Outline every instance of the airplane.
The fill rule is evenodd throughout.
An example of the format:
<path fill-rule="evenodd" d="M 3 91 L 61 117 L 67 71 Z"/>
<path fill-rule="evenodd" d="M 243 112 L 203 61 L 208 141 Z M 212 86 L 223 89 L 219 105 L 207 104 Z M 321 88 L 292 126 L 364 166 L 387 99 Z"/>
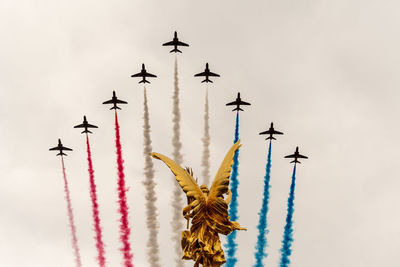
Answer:
<path fill-rule="evenodd" d="M 99 127 L 88 123 L 86 117 L 87 116 L 84 116 L 84 120 L 83 123 L 78 125 L 74 126 L 74 128 L 85 128 L 85 130 L 80 133 L 93 133 L 87 128 L 97 128 Z"/>
<path fill-rule="evenodd" d="M 298 147 L 296 147 L 296 150 L 294 154 L 285 156 L 284 158 L 294 158 L 294 160 L 289 163 L 302 163 L 297 160 L 299 158 L 308 159 L 308 157 L 301 155 L 298 150 Z"/>
<path fill-rule="evenodd" d="M 240 105 L 252 105 L 249 103 L 245 102 L 241 100 L 240 96 L 240 92 L 239 92 L 235 101 L 225 104 L 227 105 L 225 106 L 236 105 L 236 108 L 231 111 L 242 111 L 244 110 L 240 108 Z"/>
<path fill-rule="evenodd" d="M 206 77 L 205 80 L 202 81 L 202 83 L 204 82 L 208 83 L 209 82 L 213 83 L 213 81 L 209 80 L 210 75 L 212 77 L 220 77 L 220 75 L 212 72 L 211 73 L 209 69 L 209 65 L 210 64 L 206 63 L 206 67 L 204 71 L 204 72 L 199 73 L 194 75 L 195 77 L 199 77 L 204 76 Z"/>
<path fill-rule="evenodd" d="M 281 135 L 283 135 L 283 133 L 275 130 L 273 126 L 273 123 L 271 122 L 270 128 L 266 131 L 259 133 L 259 135 L 263 135 L 267 134 L 270 136 L 265 139 L 265 140 L 269 140 L 267 139 L 273 140 L 271 139 L 275 140 L 277 139 L 273 137 L 274 134 Z"/>
<path fill-rule="evenodd" d="M 58 150 L 59 152 L 59 153 L 55 155 L 58 156 L 64 156 L 62 155 L 66 156 L 68 155 L 62 152 L 65 151 L 72 151 L 72 149 L 68 148 L 63 146 L 60 139 L 58 139 L 58 145 L 55 147 L 49 149 L 49 151 L 53 151 Z"/>
<path fill-rule="evenodd" d="M 103 102 L 103 104 L 113 104 L 113 107 L 110 108 L 110 110 L 115 109 L 120 109 L 118 110 L 122 109 L 116 105 L 119 104 L 127 104 L 127 102 L 125 101 L 119 100 L 116 96 L 115 91 L 113 91 L 113 94 L 112 99 L 107 101 Z"/>
<path fill-rule="evenodd" d="M 182 53 L 182 51 L 181 51 L 176 47 L 181 46 L 186 46 L 188 47 L 189 45 L 183 42 L 179 41 L 178 36 L 177 38 L 177 33 L 175 30 L 174 35 L 173 41 L 168 42 L 163 44 L 163 46 L 174 46 L 174 49 L 169 52 L 171 53 L 173 52 L 178 53 L 176 52 Z"/>
<path fill-rule="evenodd" d="M 136 74 L 131 75 L 131 77 L 142 77 L 142 80 L 138 82 L 141 83 L 151 83 L 145 79 L 147 78 L 145 77 L 154 77 L 154 78 L 158 76 L 155 75 L 147 72 L 145 68 L 145 64 L 142 64 L 142 68 L 141 72 L 140 72 Z"/>

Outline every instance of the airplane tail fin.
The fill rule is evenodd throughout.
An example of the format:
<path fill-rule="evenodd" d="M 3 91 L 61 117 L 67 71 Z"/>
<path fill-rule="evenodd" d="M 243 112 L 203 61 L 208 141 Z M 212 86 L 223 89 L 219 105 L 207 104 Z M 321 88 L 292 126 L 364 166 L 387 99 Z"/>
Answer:
<path fill-rule="evenodd" d="M 269 137 L 264 140 L 275 140 L 277 139 L 272 136 Z"/>
<path fill-rule="evenodd" d="M 111 107 L 110 110 L 117 109 L 121 110 L 121 108 L 117 106 L 113 106 L 115 107 Z"/>
<path fill-rule="evenodd" d="M 81 132 L 82 134 L 85 133 L 93 133 L 91 131 L 86 129 L 87 130 L 85 130 Z"/>
<path fill-rule="evenodd" d="M 180 49 L 175 48 L 171 50 L 170 53 L 175 52 L 176 53 L 177 52 L 182 53 L 182 51 L 178 50 Z"/>
<path fill-rule="evenodd" d="M 145 79 L 142 80 L 138 83 L 145 83 L 143 84 L 147 83 L 151 83 Z"/>
<path fill-rule="evenodd" d="M 245 111 L 239 107 L 236 108 L 231 111 Z"/>
<path fill-rule="evenodd" d="M 204 83 L 204 82 L 208 83 L 208 82 L 212 83 L 214 82 L 208 79 L 206 79 L 204 80 L 200 83 Z"/>
<path fill-rule="evenodd" d="M 297 163 L 301 164 L 301 162 L 299 162 L 299 161 L 295 159 L 296 160 L 294 160 L 289 163 Z"/>
<path fill-rule="evenodd" d="M 55 155 L 58 156 L 66 156 L 68 155 L 62 152 L 59 153 Z"/>

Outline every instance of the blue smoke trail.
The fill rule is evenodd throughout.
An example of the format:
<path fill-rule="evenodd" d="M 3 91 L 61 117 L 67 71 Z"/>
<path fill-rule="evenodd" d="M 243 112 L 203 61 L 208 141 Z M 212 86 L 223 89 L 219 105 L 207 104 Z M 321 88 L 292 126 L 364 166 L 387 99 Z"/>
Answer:
<path fill-rule="evenodd" d="M 264 257 L 267 257 L 267 253 L 265 251 L 267 244 L 266 234 L 268 234 L 267 225 L 267 216 L 268 210 L 270 181 L 271 159 L 271 147 L 272 143 L 270 139 L 269 145 L 265 177 L 264 178 L 264 189 L 263 196 L 262 207 L 259 213 L 259 223 L 257 228 L 259 232 L 257 238 L 256 251 L 254 255 L 257 262 L 252 266 L 257 267 L 263 267 L 263 261 Z"/>
<path fill-rule="evenodd" d="M 235 153 L 233 160 L 232 171 L 230 179 L 230 189 L 232 193 L 231 202 L 229 208 L 230 221 L 236 221 L 238 218 L 237 214 L 238 202 L 238 187 L 239 183 L 238 178 L 238 167 L 239 163 L 238 159 L 239 153 L 239 149 Z M 226 267 L 234 267 L 237 261 L 235 254 L 237 249 L 236 238 L 236 230 L 227 236 L 227 246 L 226 244 L 227 251 L 227 255 Z M 234 144 L 239 140 L 239 111 L 237 112 L 236 121 L 235 131 Z"/>
<path fill-rule="evenodd" d="M 281 254 L 280 267 L 288 267 L 290 262 L 289 258 L 292 252 L 291 245 L 293 241 L 293 235 L 292 237 L 293 230 L 292 225 L 293 227 L 293 221 L 292 221 L 294 210 L 294 199 L 295 183 L 296 163 L 295 163 L 292 176 L 292 180 L 289 194 L 287 211 L 286 224 L 284 230 L 284 234 L 282 243 Z"/>

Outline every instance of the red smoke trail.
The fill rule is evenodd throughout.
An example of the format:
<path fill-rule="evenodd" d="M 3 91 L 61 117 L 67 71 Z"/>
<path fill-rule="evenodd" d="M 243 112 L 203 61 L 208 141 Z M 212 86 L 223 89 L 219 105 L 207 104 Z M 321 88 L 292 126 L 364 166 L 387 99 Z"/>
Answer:
<path fill-rule="evenodd" d="M 100 222 L 96 190 L 96 186 L 94 178 L 94 172 L 92 162 L 90 146 L 89 141 L 88 134 L 86 134 L 86 138 L 88 159 L 90 183 L 90 195 L 92 202 L 92 213 L 94 222 L 94 226 L 96 235 L 95 238 L 96 242 L 96 246 L 98 253 L 97 259 L 101 267 L 105 267 L 105 254 L 104 245 L 102 239 L 102 230 L 100 226 Z"/>
<path fill-rule="evenodd" d="M 120 223 L 120 239 L 123 245 L 121 249 L 123 253 L 124 259 L 124 263 L 126 267 L 132 267 L 134 266 L 132 262 L 133 254 L 131 253 L 131 249 L 129 240 L 130 230 L 128 220 L 128 209 L 126 195 L 126 191 L 124 176 L 124 172 L 122 154 L 122 149 L 120 141 L 120 137 L 119 126 L 118 122 L 117 111 L 115 111 L 115 121 L 116 143 L 117 156 L 118 172 L 118 188 L 119 202 L 120 206 L 119 211 L 121 215 Z"/>
<path fill-rule="evenodd" d="M 67 201 L 67 207 L 69 222 L 71 230 L 72 240 L 72 245 L 74 250 L 75 256 L 76 266 L 81 267 L 81 262 L 78 244 L 76 233 L 76 228 L 75 226 L 73 213 L 68 185 L 68 184 L 63 157 L 61 154 L 61 157 L 62 167 L 64 183 L 65 197 Z"/>

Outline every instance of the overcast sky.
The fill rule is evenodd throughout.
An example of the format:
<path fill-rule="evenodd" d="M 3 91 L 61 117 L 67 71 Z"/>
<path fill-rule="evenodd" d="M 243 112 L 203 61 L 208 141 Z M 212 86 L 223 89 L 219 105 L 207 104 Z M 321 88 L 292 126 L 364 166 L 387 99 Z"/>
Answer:
<path fill-rule="evenodd" d="M 243 145 L 240 154 L 239 223 L 249 231 L 238 233 L 238 267 L 254 264 L 254 251 L 266 160 L 267 142 L 257 134 L 271 123 L 286 134 L 273 143 L 270 205 L 267 266 L 278 265 L 292 166 L 283 156 L 293 152 L 296 146 L 309 157 L 297 169 L 292 267 L 399 266 L 400 234 L 399 116 L 400 92 L 400 22 L 398 1 L 317 0 L 249 1 L 157 1 L 153 0 L 81 1 L 18 1 L 2 0 L 0 4 L 0 124 L 0 266 L 69 267 L 74 265 L 63 188 L 60 159 L 48 151 L 61 138 L 64 144 L 75 149 L 65 158 L 83 266 L 96 266 L 84 135 L 71 127 L 81 122 L 83 114 L 100 127 L 90 136 L 108 266 L 121 266 L 122 257 L 119 251 L 116 183 L 117 179 L 113 115 L 101 102 L 109 99 L 114 89 L 120 98 L 129 102 L 119 114 L 130 210 L 131 239 L 136 267 L 145 267 L 147 232 L 145 226 L 143 174 L 143 86 L 129 76 L 139 71 L 142 63 L 157 76 L 148 87 L 148 94 L 154 151 L 171 156 L 173 72 L 174 55 L 160 45 L 172 39 L 173 31 L 177 30 L 181 40 L 191 44 L 178 57 L 182 123 L 182 140 L 185 165 L 192 167 L 196 176 L 200 176 L 205 85 L 192 75 L 203 70 L 207 61 L 212 71 L 222 74 L 209 88 L 210 108 L 212 178 L 233 141 L 235 113 L 225 106 L 240 90 L 243 100 L 253 103 L 241 115 L 240 135 Z M 167 167 L 155 161 L 162 266 L 173 266 L 173 252 L 170 238 L 171 200 L 174 181 Z"/>

